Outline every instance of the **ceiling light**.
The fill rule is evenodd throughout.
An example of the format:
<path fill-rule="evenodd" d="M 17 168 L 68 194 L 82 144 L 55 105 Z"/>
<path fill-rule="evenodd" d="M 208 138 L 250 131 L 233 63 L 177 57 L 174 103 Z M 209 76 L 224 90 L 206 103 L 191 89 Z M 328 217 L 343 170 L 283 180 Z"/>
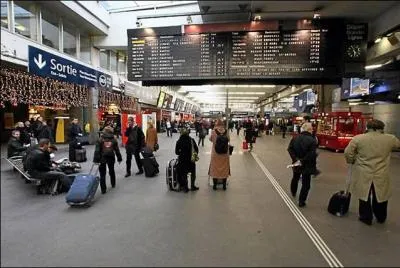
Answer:
<path fill-rule="evenodd" d="M 294 97 L 295 97 L 299 95 L 300 94 L 294 93 L 296 94 L 292 94 L 289 96 Z"/>
<path fill-rule="evenodd" d="M 383 38 L 379 37 L 375 40 L 375 43 L 379 43 L 382 39 Z"/>
<path fill-rule="evenodd" d="M 320 15 L 321 17 L 320 13 L 315 12 L 313 15 L 313 19 L 320 19 Z"/>
<path fill-rule="evenodd" d="M 257 15 L 254 17 L 254 21 L 257 21 L 261 20 L 261 16 L 259 15 Z"/>
<path fill-rule="evenodd" d="M 371 65 L 365 66 L 365 69 L 368 70 L 376 69 L 382 67 L 382 64 L 374 64 L 376 65 Z"/>
<path fill-rule="evenodd" d="M 348 99 L 348 102 L 358 102 L 362 100 L 363 99 L 358 99 L 360 98 L 356 99 Z"/>
<path fill-rule="evenodd" d="M 389 37 L 393 35 L 393 32 L 389 32 L 391 33 L 386 34 L 386 37 Z"/>

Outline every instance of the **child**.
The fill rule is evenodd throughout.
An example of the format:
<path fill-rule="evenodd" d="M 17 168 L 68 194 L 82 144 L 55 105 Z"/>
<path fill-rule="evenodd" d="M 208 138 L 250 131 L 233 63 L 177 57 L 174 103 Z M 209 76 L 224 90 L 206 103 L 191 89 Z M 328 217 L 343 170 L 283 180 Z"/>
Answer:
<path fill-rule="evenodd" d="M 100 164 L 99 168 L 100 176 L 100 185 L 102 194 L 105 194 L 107 189 L 106 184 L 105 178 L 106 174 L 106 165 L 108 166 L 111 183 L 112 188 L 115 188 L 116 181 L 115 174 L 114 166 L 115 162 L 115 156 L 117 156 L 117 160 L 120 164 L 122 161 L 122 157 L 118 145 L 118 143 L 114 136 L 112 127 L 108 126 L 103 129 L 103 133 L 96 145 L 93 162 Z"/>

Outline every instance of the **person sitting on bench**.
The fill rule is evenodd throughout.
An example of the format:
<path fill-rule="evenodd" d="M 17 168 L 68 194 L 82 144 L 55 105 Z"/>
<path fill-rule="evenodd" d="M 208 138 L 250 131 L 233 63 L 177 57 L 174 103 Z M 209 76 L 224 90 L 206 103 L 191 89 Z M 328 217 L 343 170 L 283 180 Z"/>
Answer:
<path fill-rule="evenodd" d="M 24 146 L 20 140 L 20 131 L 18 130 L 13 130 L 12 133 L 12 135 L 8 143 L 7 152 L 7 158 L 9 158 L 15 156 L 23 156 L 24 152 L 28 148 Z"/>
<path fill-rule="evenodd" d="M 27 161 L 27 168 L 28 172 L 31 176 L 35 178 L 44 180 L 43 187 L 47 188 L 51 185 L 53 185 L 54 181 L 58 181 L 64 185 L 62 186 L 69 189 L 71 183 L 69 178 L 64 172 L 55 171 L 55 168 L 52 166 L 50 154 L 51 154 L 50 143 L 49 139 L 41 139 L 39 142 L 39 147 L 30 152 Z M 54 190 L 50 193 L 55 194 L 57 190 Z"/>

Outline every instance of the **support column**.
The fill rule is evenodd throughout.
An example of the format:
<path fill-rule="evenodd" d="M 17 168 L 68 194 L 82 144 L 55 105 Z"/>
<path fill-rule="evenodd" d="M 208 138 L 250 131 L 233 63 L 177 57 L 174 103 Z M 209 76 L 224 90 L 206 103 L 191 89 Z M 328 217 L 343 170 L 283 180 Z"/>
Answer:
<path fill-rule="evenodd" d="M 89 140 L 90 144 L 94 144 L 98 139 L 99 137 L 98 133 L 99 129 L 99 124 L 97 116 L 98 110 L 98 96 L 99 92 L 97 88 L 93 87 L 89 89 L 89 106 L 86 108 L 87 112 L 87 123 L 88 121 L 90 125 L 90 129 Z"/>

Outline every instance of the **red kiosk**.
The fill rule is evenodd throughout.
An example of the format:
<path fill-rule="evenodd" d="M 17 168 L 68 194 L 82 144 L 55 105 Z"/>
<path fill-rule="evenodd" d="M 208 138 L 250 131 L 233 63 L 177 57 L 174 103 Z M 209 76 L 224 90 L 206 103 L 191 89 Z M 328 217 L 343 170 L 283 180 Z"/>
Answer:
<path fill-rule="evenodd" d="M 316 119 L 317 123 L 317 131 L 316 135 L 319 141 L 319 147 L 335 150 L 336 152 L 343 151 L 347 146 L 354 136 L 361 134 L 365 132 L 367 122 L 372 119 L 372 116 L 364 115 L 360 112 L 331 112 L 333 113 L 319 114 Z"/>

